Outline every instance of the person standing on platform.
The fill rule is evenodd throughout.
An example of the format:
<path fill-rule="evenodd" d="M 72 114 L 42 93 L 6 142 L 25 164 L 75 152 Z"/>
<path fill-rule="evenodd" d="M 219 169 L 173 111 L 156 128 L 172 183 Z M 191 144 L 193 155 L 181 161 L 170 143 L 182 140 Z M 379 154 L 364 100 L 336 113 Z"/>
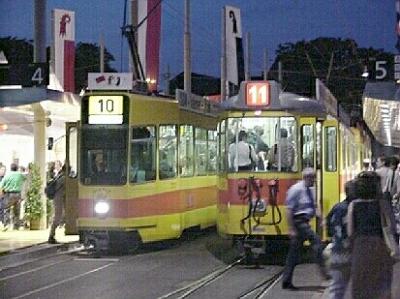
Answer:
<path fill-rule="evenodd" d="M 380 179 L 380 184 L 382 191 L 383 192 L 390 191 L 390 189 L 388 189 L 391 184 L 390 180 L 393 178 L 393 171 L 390 167 L 390 161 L 386 156 L 382 155 L 378 157 L 377 162 L 377 166 L 376 173 L 379 175 Z"/>
<path fill-rule="evenodd" d="M 56 190 L 53 201 L 54 209 L 54 216 L 52 224 L 50 230 L 48 241 L 49 244 L 56 244 L 57 242 L 55 238 L 55 232 L 57 227 L 61 224 L 63 216 L 64 211 L 65 199 L 65 163 L 61 169 L 58 173 L 54 180 L 56 180 L 56 185 L 55 190 Z"/>
<path fill-rule="evenodd" d="M 231 169 L 236 169 L 236 165 L 239 171 L 244 170 L 252 170 L 257 163 L 258 159 L 256 153 L 254 149 L 247 141 L 247 133 L 243 130 L 241 130 L 238 135 L 239 143 L 232 143 L 229 148 L 229 155 L 230 159 L 229 160 Z"/>
<path fill-rule="evenodd" d="M 18 164 L 12 163 L 10 167 L 10 172 L 6 174 L 0 183 L 0 189 L 4 195 L 3 204 L 3 209 L 8 209 L 13 208 L 13 213 L 6 220 L 4 224 L 6 227 L 13 224 L 14 228 L 18 230 L 21 224 L 19 219 L 20 213 L 21 189 L 22 191 L 23 184 L 26 178 L 22 173 L 18 171 Z"/>
<path fill-rule="evenodd" d="M 350 203 L 347 216 L 348 224 L 347 231 L 351 241 L 352 255 L 351 261 L 352 299 L 359 299 L 371 298 L 376 299 L 391 299 L 391 292 L 393 269 L 393 262 L 383 237 L 381 218 L 381 212 L 385 215 L 390 215 L 391 211 L 390 203 L 383 199 L 382 190 L 380 184 L 381 179 L 376 172 L 365 171 L 360 173 L 357 177 L 357 198 Z"/>
<path fill-rule="evenodd" d="M 319 236 L 312 230 L 309 222 L 316 215 L 315 200 L 313 192 L 311 190 L 314 184 L 316 175 L 314 170 L 311 168 L 305 168 L 303 171 L 303 179 L 289 188 L 286 199 L 287 217 L 290 240 L 290 246 L 283 275 L 282 286 L 283 289 L 297 290 L 298 288 L 293 285 L 292 280 L 295 267 L 298 261 L 300 251 L 305 240 L 309 240 L 316 255 L 316 259 L 322 275 L 327 279 L 329 277 L 325 269 L 322 255 L 323 249 Z"/>
<path fill-rule="evenodd" d="M 329 261 L 329 274 L 331 275 L 332 279 L 329 286 L 329 299 L 340 299 L 344 298 L 345 292 L 350 279 L 351 259 L 351 253 L 350 242 L 347 235 L 347 217 L 348 207 L 351 201 L 356 198 L 357 180 L 350 180 L 345 185 L 346 199 L 343 201 L 336 204 L 328 214 L 326 220 L 328 236 L 332 238 L 332 246 Z"/>

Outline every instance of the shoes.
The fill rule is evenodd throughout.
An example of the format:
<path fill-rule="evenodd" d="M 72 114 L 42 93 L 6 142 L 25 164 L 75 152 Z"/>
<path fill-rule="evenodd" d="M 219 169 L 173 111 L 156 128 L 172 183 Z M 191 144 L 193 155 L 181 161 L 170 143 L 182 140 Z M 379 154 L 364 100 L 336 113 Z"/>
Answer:
<path fill-rule="evenodd" d="M 291 290 L 295 291 L 300 289 L 299 288 L 295 286 L 291 283 L 290 282 L 288 283 L 284 282 L 283 284 L 282 282 L 282 288 L 284 289 Z"/>
<path fill-rule="evenodd" d="M 57 244 L 59 243 L 55 240 L 56 239 L 51 237 L 48 239 L 48 243 L 51 244 Z"/>

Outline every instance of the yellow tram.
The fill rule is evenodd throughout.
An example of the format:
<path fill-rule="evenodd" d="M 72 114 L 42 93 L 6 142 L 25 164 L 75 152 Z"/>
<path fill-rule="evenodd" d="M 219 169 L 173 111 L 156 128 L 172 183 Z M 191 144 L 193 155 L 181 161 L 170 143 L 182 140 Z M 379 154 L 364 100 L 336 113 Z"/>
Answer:
<path fill-rule="evenodd" d="M 78 232 L 83 243 L 99 250 L 115 247 L 128 249 L 136 247 L 139 243 L 178 238 L 184 230 L 191 228 L 204 228 L 215 225 L 216 213 L 217 128 L 217 114 L 213 113 L 211 105 L 202 100 L 187 102 L 169 98 L 114 91 L 91 91 L 83 96 L 81 106 L 81 119 L 79 123 L 71 123 L 67 125 L 67 164 L 70 170 L 67 180 L 67 233 Z"/>
<path fill-rule="evenodd" d="M 260 81 L 258 82 L 242 82 L 238 96 L 231 98 L 224 103 L 218 128 L 219 156 L 217 219 L 217 226 L 219 234 L 239 240 L 245 245 L 257 244 L 259 248 L 266 240 L 285 238 L 288 234 L 285 206 L 285 198 L 288 188 L 301 178 L 302 168 L 312 167 L 316 170 L 317 178 L 315 189 L 318 207 L 324 218 L 333 205 L 344 198 L 344 183 L 355 176 L 361 170 L 363 158 L 371 157 L 370 139 L 360 125 L 353 123 L 349 116 L 336 104 L 335 99 L 321 82 L 317 81 L 317 100 L 282 91 L 279 83 L 271 81 Z M 256 153 L 258 162 L 249 170 L 240 170 L 237 164 L 237 150 L 232 150 L 239 141 L 240 130 L 247 132 L 247 141 Z M 314 223 L 316 230 L 323 236 L 320 226 Z"/>

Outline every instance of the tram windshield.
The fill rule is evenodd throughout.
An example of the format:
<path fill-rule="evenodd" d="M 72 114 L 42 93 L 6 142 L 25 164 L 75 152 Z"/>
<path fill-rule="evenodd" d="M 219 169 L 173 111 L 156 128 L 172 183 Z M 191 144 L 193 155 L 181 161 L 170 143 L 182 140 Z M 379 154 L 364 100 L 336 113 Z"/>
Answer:
<path fill-rule="evenodd" d="M 128 132 L 127 128 L 109 128 L 91 127 L 82 129 L 81 148 L 81 182 L 86 185 L 121 185 L 126 183 L 127 175 L 126 167 L 127 155 L 127 138 Z"/>
<path fill-rule="evenodd" d="M 253 171 L 269 171 L 292 172 L 297 171 L 297 124 L 294 117 L 248 117 L 246 118 L 229 118 L 227 121 L 227 142 L 228 168 L 230 172 L 234 172 L 243 169 L 243 164 L 250 164 L 249 168 Z"/>

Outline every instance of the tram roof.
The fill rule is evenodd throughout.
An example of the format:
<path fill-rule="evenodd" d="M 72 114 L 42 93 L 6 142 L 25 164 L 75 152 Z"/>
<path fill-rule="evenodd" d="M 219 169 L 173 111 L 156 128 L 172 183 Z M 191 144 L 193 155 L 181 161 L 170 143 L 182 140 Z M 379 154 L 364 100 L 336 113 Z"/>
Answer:
<path fill-rule="evenodd" d="M 282 91 L 279 83 L 274 81 L 269 81 L 270 87 L 270 104 L 265 107 L 261 106 L 255 107 L 250 107 L 246 104 L 244 88 L 244 84 L 242 84 L 238 95 L 232 97 L 221 103 L 221 108 L 224 110 L 261 110 L 265 111 L 269 110 L 274 111 L 291 111 L 307 115 L 323 116 L 326 115 L 326 110 L 324 104 L 319 100 L 288 92 Z"/>
<path fill-rule="evenodd" d="M 399 120 L 400 104 L 400 86 L 394 82 L 368 82 L 365 87 L 363 94 L 363 117 L 367 125 L 378 142 L 384 145 L 389 146 L 400 147 L 400 124 Z"/>

